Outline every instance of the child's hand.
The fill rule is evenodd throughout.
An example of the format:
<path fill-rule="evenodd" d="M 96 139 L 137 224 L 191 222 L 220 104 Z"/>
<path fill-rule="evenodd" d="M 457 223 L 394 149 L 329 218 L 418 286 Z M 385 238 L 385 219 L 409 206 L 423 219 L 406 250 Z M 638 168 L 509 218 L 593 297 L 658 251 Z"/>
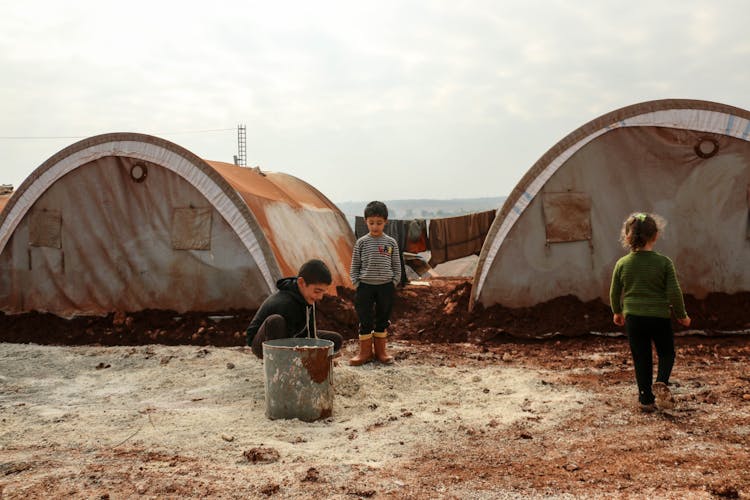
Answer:
<path fill-rule="evenodd" d="M 617 313 L 613 315 L 613 322 L 617 325 L 622 327 L 625 323 L 625 319 L 624 315 L 620 313 Z"/>
<path fill-rule="evenodd" d="M 686 318 L 678 318 L 677 320 L 682 326 L 689 327 L 691 323 L 691 318 L 688 316 L 684 317 Z"/>

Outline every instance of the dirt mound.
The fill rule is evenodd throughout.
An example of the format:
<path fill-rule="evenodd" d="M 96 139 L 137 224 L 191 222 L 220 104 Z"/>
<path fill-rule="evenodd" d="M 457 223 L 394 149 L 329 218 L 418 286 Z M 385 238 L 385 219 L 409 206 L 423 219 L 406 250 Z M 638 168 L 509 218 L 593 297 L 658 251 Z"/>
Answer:
<path fill-rule="evenodd" d="M 394 333 L 400 338 L 438 342 L 463 342 L 484 343 L 507 336 L 526 338 L 544 338 L 554 336 L 578 336 L 593 333 L 621 333 L 625 330 L 613 324 L 610 307 L 599 299 L 584 302 L 572 295 L 559 297 L 532 307 L 520 308 L 510 308 L 498 305 L 487 308 L 478 306 L 470 313 L 468 306 L 471 288 L 471 281 L 452 279 L 433 279 L 428 286 L 410 286 L 402 292 L 394 314 Z M 707 334 L 721 334 L 725 332 L 750 329 L 750 325 L 745 310 L 750 301 L 750 293 L 745 292 L 732 295 L 718 293 L 709 295 L 701 300 L 689 295 L 685 297 L 687 310 L 693 321 L 691 330 L 700 330 Z M 672 328 L 678 333 L 687 330 L 675 321 Z"/>
<path fill-rule="evenodd" d="M 623 332 L 612 321 L 609 306 L 600 300 L 584 302 L 569 294 L 529 308 L 509 308 L 498 305 L 487 308 L 478 307 L 470 312 L 468 307 L 472 281 L 462 278 L 435 278 L 429 281 L 398 288 L 390 330 L 394 338 L 432 342 L 468 342 L 483 344 L 507 337 L 532 338 L 585 335 L 591 332 Z M 256 311 L 248 309 L 230 311 L 177 313 L 173 311 L 149 310 L 126 314 L 121 312 L 102 317 L 82 317 L 66 320 L 50 314 L 32 313 L 17 315 L 0 315 L 0 340 L 5 342 L 76 345 L 89 344 L 112 345 L 140 345 L 144 344 L 240 346 L 245 344 L 245 330 Z M 686 295 L 687 309 L 693 320 L 692 329 L 711 334 L 750 329 L 746 308 L 750 301 L 750 293 L 745 292 L 732 295 L 715 293 L 701 300 Z M 357 319 L 353 304 L 354 292 L 340 287 L 337 296 L 326 296 L 317 306 L 318 328 L 340 332 L 347 339 L 357 338 Z M 686 330 L 675 322 L 675 332 Z"/>

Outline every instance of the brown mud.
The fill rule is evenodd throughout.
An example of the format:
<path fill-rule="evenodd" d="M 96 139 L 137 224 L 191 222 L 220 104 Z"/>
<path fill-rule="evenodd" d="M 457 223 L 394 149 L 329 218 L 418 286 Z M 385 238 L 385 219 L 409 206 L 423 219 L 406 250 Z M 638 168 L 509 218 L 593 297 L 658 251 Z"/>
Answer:
<path fill-rule="evenodd" d="M 594 333 L 622 334 L 623 330 L 613 324 L 609 307 L 600 300 L 584 302 L 572 296 L 563 296 L 533 307 L 512 309 L 497 305 L 487 308 L 478 307 L 470 313 L 468 306 L 472 282 L 463 278 L 437 278 L 427 282 L 429 286 L 408 285 L 398 290 L 390 332 L 394 339 L 404 339 L 428 342 L 468 342 L 482 345 L 507 336 L 517 338 L 542 338 L 558 336 L 579 336 Z M 15 315 L 0 314 L 0 341 L 6 342 L 60 345 L 142 345 L 146 344 L 240 346 L 245 344 L 245 330 L 255 311 L 244 309 L 226 311 L 177 313 L 173 311 L 148 310 L 134 313 L 116 313 L 101 317 L 78 317 L 68 320 L 50 314 L 30 313 Z M 728 294 L 714 293 L 701 300 L 686 295 L 686 307 L 692 319 L 691 331 L 707 335 L 718 335 L 750 329 L 750 293 Z M 348 340 L 356 337 L 357 320 L 353 305 L 353 291 L 339 288 L 339 296 L 327 296 L 317 307 L 318 328 L 340 332 Z M 676 333 L 685 333 L 685 328 L 674 322 L 673 327 Z"/>
<path fill-rule="evenodd" d="M 499 306 L 468 312 L 469 281 L 439 278 L 426 286 L 411 285 L 399 290 L 391 330 L 395 365 L 349 367 L 344 360 L 356 353 L 356 341 L 347 342 L 337 369 L 337 408 L 330 423 L 268 422 L 262 418 L 262 363 L 242 347 L 219 349 L 192 346 L 240 346 L 253 311 L 178 314 L 162 310 L 67 320 L 41 314 L 0 317 L 0 341 L 49 344 L 147 345 L 139 347 L 53 347 L 0 343 L 4 371 L 0 371 L 0 411 L 5 427 L 0 428 L 0 498 L 117 498 L 139 496 L 158 498 L 629 498 L 750 498 L 750 335 L 720 335 L 721 331 L 748 330 L 748 294 L 708 296 L 705 300 L 686 299 L 695 335 L 675 325 L 677 359 L 670 384 L 678 406 L 674 411 L 639 413 L 630 350 L 624 336 L 584 335 L 591 331 L 618 333 L 605 304 L 563 297 L 534 308 L 510 310 Z M 356 337 L 356 319 L 349 294 L 326 298 L 318 309 L 319 327 L 338 331 L 351 340 Z M 558 332 L 554 338 L 529 338 Z"/>

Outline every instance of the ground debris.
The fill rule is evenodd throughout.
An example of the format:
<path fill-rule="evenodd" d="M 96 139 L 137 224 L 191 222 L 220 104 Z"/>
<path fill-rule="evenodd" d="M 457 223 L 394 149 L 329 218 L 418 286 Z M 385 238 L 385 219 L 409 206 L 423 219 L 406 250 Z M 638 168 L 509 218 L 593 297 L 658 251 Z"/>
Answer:
<path fill-rule="evenodd" d="M 319 472 L 316 468 L 312 467 L 310 467 L 307 471 L 305 476 L 302 480 L 302 482 L 318 482 L 320 478 L 320 476 Z"/>
<path fill-rule="evenodd" d="M 719 497 L 726 498 L 731 498 L 733 499 L 740 498 L 739 492 L 736 486 L 729 484 L 722 483 L 724 484 L 716 484 L 707 486 L 707 491 L 712 494 Z"/>
<path fill-rule="evenodd" d="M 251 463 L 258 463 L 260 464 L 277 462 L 280 458 L 280 454 L 275 448 L 261 447 L 255 447 L 243 452 L 244 457 Z"/>
<path fill-rule="evenodd" d="M 270 496 L 275 494 L 279 492 L 280 490 L 280 485 L 275 483 L 269 483 L 265 485 L 260 489 L 261 493 L 267 496 Z"/>
<path fill-rule="evenodd" d="M 376 490 L 372 489 L 363 490 L 361 489 L 350 489 L 347 491 L 347 495 L 355 496 L 357 497 L 368 498 L 372 497 L 376 495 Z"/>
<path fill-rule="evenodd" d="M 6 464 L 0 464 L 0 473 L 7 476 L 8 475 L 17 474 L 24 471 L 28 470 L 32 468 L 32 464 L 28 463 L 8 463 Z"/>

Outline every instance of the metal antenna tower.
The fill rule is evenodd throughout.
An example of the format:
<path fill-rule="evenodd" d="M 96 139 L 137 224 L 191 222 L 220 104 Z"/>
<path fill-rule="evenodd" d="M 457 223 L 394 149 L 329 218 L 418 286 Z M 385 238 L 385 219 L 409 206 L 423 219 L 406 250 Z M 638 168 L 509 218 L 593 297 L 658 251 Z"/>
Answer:
<path fill-rule="evenodd" d="M 239 166 L 245 167 L 247 166 L 246 147 L 246 128 L 245 124 L 239 124 L 237 128 L 238 136 L 238 154 L 234 156 L 235 164 Z"/>

